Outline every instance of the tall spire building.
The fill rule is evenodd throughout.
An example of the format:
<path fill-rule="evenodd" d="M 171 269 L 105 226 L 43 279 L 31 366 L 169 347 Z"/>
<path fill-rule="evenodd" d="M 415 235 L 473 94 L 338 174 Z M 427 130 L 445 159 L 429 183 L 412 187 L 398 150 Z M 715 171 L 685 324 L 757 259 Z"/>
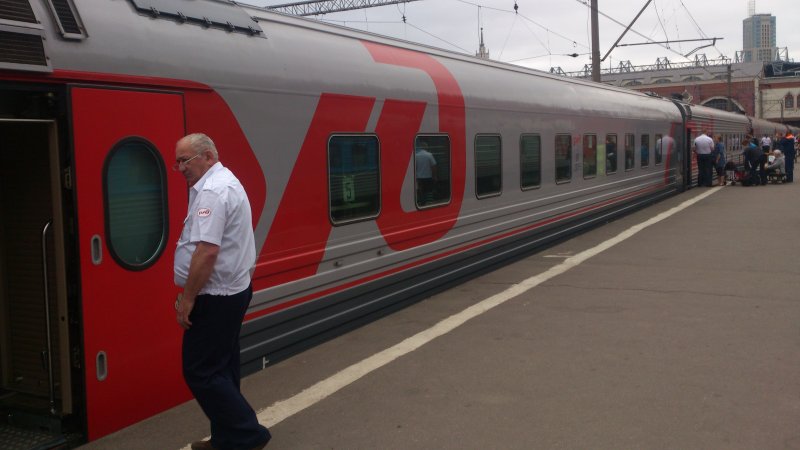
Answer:
<path fill-rule="evenodd" d="M 478 52 L 476 52 L 475 56 L 485 59 L 489 59 L 489 52 L 486 48 L 484 44 L 483 32 L 483 28 L 481 26 L 480 35 L 480 39 L 479 48 Z"/>

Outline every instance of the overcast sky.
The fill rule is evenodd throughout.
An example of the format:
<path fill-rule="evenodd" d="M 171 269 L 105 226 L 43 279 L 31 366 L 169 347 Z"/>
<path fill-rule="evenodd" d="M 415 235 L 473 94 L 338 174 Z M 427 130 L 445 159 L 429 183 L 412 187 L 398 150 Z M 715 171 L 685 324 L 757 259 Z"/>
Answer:
<path fill-rule="evenodd" d="M 518 14 L 514 13 L 514 0 L 419 0 L 413 2 L 324 15 L 315 19 L 473 55 L 478 49 L 480 26 L 484 31 L 484 41 L 492 59 L 548 71 L 553 67 L 560 67 L 565 71 L 578 71 L 590 64 L 591 42 L 589 0 L 517 0 Z M 748 15 L 750 1 L 746 0 L 653 0 L 619 44 L 638 44 L 650 41 L 670 41 L 707 38 L 722 38 L 713 46 L 695 50 L 702 46 L 711 44 L 711 40 L 655 45 L 619 46 L 602 62 L 602 67 L 617 66 L 623 61 L 629 61 L 634 65 L 654 64 L 658 58 L 667 58 L 672 62 L 694 61 L 695 55 L 705 54 L 708 59 L 716 59 L 723 55 L 734 60 L 735 52 L 742 49 L 743 21 Z M 771 14 L 777 17 L 777 47 L 788 48 L 789 58 L 800 63 L 800 2 L 796 0 L 758 0 L 755 4 L 756 14 Z M 601 59 L 648 0 L 599 0 L 600 55 Z M 292 1 L 258 0 L 242 0 L 246 3 L 262 6 L 290 3 Z M 577 53 L 577 57 L 565 56 Z"/>

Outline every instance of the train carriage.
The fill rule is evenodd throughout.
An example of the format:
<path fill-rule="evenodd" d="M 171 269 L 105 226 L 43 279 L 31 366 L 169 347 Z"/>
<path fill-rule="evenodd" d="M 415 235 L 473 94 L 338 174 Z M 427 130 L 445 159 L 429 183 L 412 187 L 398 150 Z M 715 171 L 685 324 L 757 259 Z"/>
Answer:
<path fill-rule="evenodd" d="M 750 120 L 747 116 L 719 110 L 713 108 L 676 102 L 676 104 L 681 110 L 684 116 L 685 130 L 685 148 L 689 150 L 693 149 L 693 142 L 696 137 L 705 132 L 716 141 L 717 136 L 721 136 L 725 145 L 727 161 L 733 161 L 739 164 L 743 164 L 743 151 L 746 146 L 746 137 L 752 133 L 752 128 Z M 687 159 L 687 173 L 690 173 L 689 180 L 698 180 L 697 158 L 693 155 Z"/>
<path fill-rule="evenodd" d="M 632 91 L 575 80 L 289 16 L 231 2 L 211 0 L 9 0 L 0 4 L 0 225 L 0 300 L 2 391 L 0 406 L 9 424 L 76 432 L 91 441 L 190 398 L 180 374 L 180 330 L 170 309 L 178 288 L 172 286 L 172 250 L 188 205 L 185 180 L 172 172 L 175 141 L 189 132 L 206 132 L 217 142 L 222 162 L 238 175 L 251 199 L 258 255 L 253 279 L 254 295 L 242 332 L 242 370 L 250 373 L 321 340 L 590 227 L 683 190 L 688 183 L 687 106 Z M 435 160 L 435 181 L 422 184 L 415 169 L 417 149 L 429 151 Z M 740 121 L 691 106 L 695 123 L 702 112 L 715 124 Z"/>

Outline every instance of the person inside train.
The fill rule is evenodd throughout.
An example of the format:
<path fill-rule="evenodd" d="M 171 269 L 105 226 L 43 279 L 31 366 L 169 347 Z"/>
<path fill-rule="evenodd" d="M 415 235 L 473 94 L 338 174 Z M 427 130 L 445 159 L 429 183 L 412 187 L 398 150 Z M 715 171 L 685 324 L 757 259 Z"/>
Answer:
<path fill-rule="evenodd" d="M 703 186 L 712 187 L 712 173 L 713 167 L 711 154 L 714 148 L 714 142 L 712 138 L 708 136 L 708 132 L 704 131 L 694 140 L 694 151 L 696 155 L 698 171 L 698 188 Z"/>
<path fill-rule="evenodd" d="M 796 145 L 795 138 L 790 131 L 780 140 L 779 147 L 784 155 L 785 159 L 785 182 L 789 183 L 793 182 L 793 175 L 794 161 L 796 157 Z"/>
<path fill-rule="evenodd" d="M 611 173 L 616 172 L 617 168 L 617 158 L 616 139 L 616 135 L 607 135 L 605 144 L 606 150 L 606 173 Z"/>
<path fill-rule="evenodd" d="M 418 142 L 415 151 L 415 164 L 417 204 L 421 206 L 434 202 L 434 190 L 436 181 L 437 167 L 437 163 L 435 158 L 428 150 L 427 143 L 423 142 Z"/>
<path fill-rule="evenodd" d="M 645 167 L 649 165 L 649 146 L 648 148 L 649 143 L 645 140 L 643 140 L 640 147 L 641 165 L 643 167 Z"/>

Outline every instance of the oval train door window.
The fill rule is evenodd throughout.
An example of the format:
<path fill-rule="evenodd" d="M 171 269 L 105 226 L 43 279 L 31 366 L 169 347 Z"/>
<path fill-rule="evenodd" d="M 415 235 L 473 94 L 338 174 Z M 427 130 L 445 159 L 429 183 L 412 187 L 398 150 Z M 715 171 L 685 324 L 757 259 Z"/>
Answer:
<path fill-rule="evenodd" d="M 110 254 L 119 265 L 130 270 L 143 270 L 155 262 L 164 250 L 168 232 L 166 173 L 165 165 L 157 149 L 149 142 L 141 138 L 129 138 L 119 142 L 109 153 L 103 170 L 107 245 Z"/>

